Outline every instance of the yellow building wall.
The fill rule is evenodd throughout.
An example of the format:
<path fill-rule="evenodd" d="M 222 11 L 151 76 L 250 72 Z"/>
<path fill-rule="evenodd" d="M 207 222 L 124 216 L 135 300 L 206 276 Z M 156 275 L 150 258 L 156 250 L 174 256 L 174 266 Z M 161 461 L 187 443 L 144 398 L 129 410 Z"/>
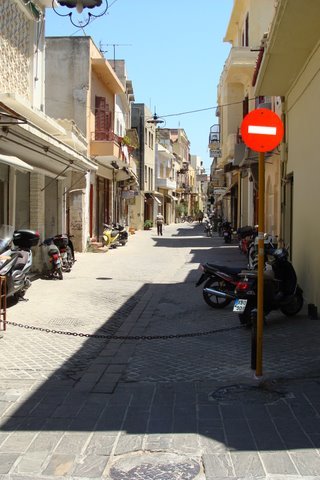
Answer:
<path fill-rule="evenodd" d="M 309 303 L 313 303 L 320 308 L 320 289 L 319 285 L 320 257 L 319 239 L 320 235 L 319 210 L 320 198 L 319 184 L 320 174 L 320 137 L 319 133 L 320 89 L 320 46 L 318 45 L 296 81 L 287 98 L 287 128 L 288 156 L 287 173 L 293 172 L 294 176 L 293 215 L 293 242 L 292 249 L 293 263 L 297 272 L 299 281 L 303 286 L 305 300 Z"/>

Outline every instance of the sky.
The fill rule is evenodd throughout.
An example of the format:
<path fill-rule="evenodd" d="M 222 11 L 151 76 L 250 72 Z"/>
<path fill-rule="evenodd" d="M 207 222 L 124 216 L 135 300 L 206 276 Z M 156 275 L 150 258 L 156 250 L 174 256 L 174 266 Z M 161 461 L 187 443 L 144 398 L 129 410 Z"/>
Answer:
<path fill-rule="evenodd" d="M 183 128 L 190 140 L 190 154 L 200 156 L 208 174 L 211 162 L 209 157 L 208 142 L 210 126 L 219 122 L 215 114 L 217 98 L 217 88 L 223 67 L 230 50 L 230 44 L 223 41 L 232 9 L 233 0 L 199 0 L 195 2 L 191 0 L 109 0 L 109 8 L 105 15 L 92 21 L 83 29 L 79 29 L 72 25 L 68 17 L 60 17 L 54 13 L 52 9 L 47 9 L 46 20 L 46 36 L 91 36 L 97 47 L 101 49 L 107 59 L 121 59 L 125 60 L 128 78 L 133 84 L 135 102 L 147 104 L 152 113 L 156 113 L 166 122 L 162 126 L 169 128 Z M 71 9 L 59 8 L 58 13 L 71 13 Z M 202 109 L 206 111 L 177 115 L 183 113 Z M 101 11 L 101 7 L 90 11 L 94 14 Z M 78 18 L 73 12 L 73 19 Z"/>

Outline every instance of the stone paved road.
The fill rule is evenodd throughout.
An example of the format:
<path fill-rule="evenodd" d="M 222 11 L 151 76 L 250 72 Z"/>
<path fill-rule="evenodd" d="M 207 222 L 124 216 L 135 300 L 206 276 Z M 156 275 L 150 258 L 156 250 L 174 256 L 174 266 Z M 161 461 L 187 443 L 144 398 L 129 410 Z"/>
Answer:
<path fill-rule="evenodd" d="M 224 332 L 181 339 L 155 340 L 113 340 L 57 335 L 10 326 L 0 341 L 0 411 L 1 419 L 0 442 L 0 480 L 52 479 L 165 480 L 207 480 L 225 478 L 311 479 L 320 478 L 320 434 L 319 323 L 303 314 L 289 320 L 274 313 L 270 318 L 264 334 L 264 379 L 258 384 L 250 367 L 250 331 L 238 328 L 238 321 L 230 306 L 222 311 L 211 310 L 201 299 L 201 290 L 194 288 L 199 262 L 206 260 L 231 264 L 244 262 L 235 244 L 225 247 L 219 238 L 204 238 L 201 225 L 183 225 L 166 227 L 164 237 L 156 238 L 153 232 L 137 232 L 125 248 L 102 254 L 80 254 L 72 272 L 62 281 L 35 280 L 27 296 L 28 301 L 19 303 L 8 310 L 8 319 L 28 325 L 103 335 L 161 335 L 203 332 L 225 328 Z"/>

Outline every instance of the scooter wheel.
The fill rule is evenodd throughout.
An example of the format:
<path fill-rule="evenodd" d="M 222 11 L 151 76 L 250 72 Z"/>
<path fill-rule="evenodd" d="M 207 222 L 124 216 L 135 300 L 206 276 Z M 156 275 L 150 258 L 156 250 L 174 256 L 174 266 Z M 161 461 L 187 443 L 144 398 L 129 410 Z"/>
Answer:
<path fill-rule="evenodd" d="M 239 314 L 239 320 L 241 325 L 246 325 L 244 326 L 250 327 L 252 323 L 251 314 L 251 310 L 246 311 L 243 313 Z"/>
<path fill-rule="evenodd" d="M 293 316 L 300 312 L 303 306 L 304 300 L 303 302 L 303 297 L 301 292 L 297 292 L 290 303 L 287 304 L 282 306 L 281 307 L 280 309 L 283 314 L 287 316 Z"/>
<path fill-rule="evenodd" d="M 228 298 L 222 298 L 210 293 L 203 291 L 203 297 L 206 303 L 212 308 L 221 309 L 225 307 L 231 303 L 232 299 Z M 209 278 L 204 285 L 204 289 L 207 288 L 213 288 L 220 291 L 224 292 L 228 291 L 226 283 L 222 280 L 215 278 Z"/>
<path fill-rule="evenodd" d="M 59 280 L 63 280 L 63 274 L 61 266 L 57 271 L 57 275 Z"/>

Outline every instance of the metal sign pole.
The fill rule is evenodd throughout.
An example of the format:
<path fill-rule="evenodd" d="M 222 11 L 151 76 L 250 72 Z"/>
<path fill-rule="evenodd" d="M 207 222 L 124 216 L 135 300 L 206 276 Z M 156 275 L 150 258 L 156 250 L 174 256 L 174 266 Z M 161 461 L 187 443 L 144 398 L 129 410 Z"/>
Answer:
<path fill-rule="evenodd" d="M 268 109 L 259 108 L 252 111 L 245 116 L 241 125 L 241 135 L 246 146 L 259 153 L 259 182 L 258 195 L 259 199 L 258 238 L 258 277 L 257 328 L 254 327 L 252 331 L 252 344 L 251 369 L 255 361 L 256 373 L 257 377 L 262 376 L 262 360 L 263 338 L 264 310 L 263 306 L 264 302 L 264 269 L 265 265 L 264 250 L 264 239 L 265 221 L 264 217 L 265 189 L 265 157 L 264 152 L 272 151 L 282 140 L 284 132 L 284 126 L 279 116 L 274 112 Z M 256 353 L 253 346 L 256 345 Z M 254 338 L 256 334 L 256 342 Z"/>
<path fill-rule="evenodd" d="M 258 179 L 259 177 L 259 207 L 258 230 L 258 301 L 257 308 L 258 306 L 257 325 L 257 346 L 256 369 L 256 377 L 262 376 L 262 358 L 263 336 L 264 312 L 263 304 L 264 302 L 264 268 L 265 264 L 264 251 L 264 232 L 265 228 L 264 210 L 265 176 L 265 156 L 264 152 L 259 152 Z"/>

